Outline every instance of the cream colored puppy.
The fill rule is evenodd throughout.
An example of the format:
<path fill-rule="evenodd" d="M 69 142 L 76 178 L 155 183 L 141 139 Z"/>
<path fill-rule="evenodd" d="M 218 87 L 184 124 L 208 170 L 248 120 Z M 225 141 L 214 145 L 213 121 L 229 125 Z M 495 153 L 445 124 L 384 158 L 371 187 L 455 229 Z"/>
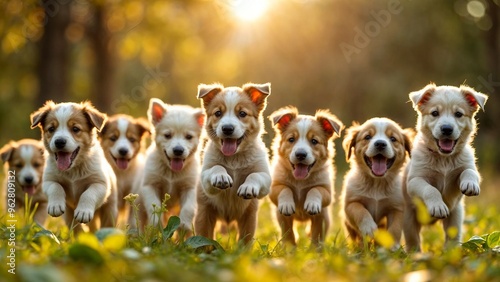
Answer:
<path fill-rule="evenodd" d="M 423 201 L 429 213 L 435 220 L 442 219 L 447 239 L 460 241 L 464 212 L 463 195 L 470 196 L 477 196 L 480 192 L 480 176 L 476 167 L 474 150 L 471 145 L 476 129 L 475 115 L 479 109 L 483 109 L 488 97 L 466 86 L 455 87 L 451 86 L 438 86 L 430 84 L 421 90 L 413 92 L 409 95 L 414 107 L 418 114 L 417 127 L 417 134 L 412 152 L 412 158 L 406 170 L 406 181 L 404 187 L 405 204 L 404 231 L 407 250 L 420 250 L 420 234 L 421 224 L 417 219 L 415 206 L 412 198 L 418 198 Z M 454 228 L 458 235 L 450 239 L 447 232 L 449 228 Z"/>

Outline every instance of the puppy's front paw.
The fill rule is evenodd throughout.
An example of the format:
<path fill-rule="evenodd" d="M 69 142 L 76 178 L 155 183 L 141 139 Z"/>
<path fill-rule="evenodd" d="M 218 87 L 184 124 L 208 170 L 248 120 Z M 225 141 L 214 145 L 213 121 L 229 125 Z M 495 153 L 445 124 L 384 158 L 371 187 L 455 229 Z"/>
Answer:
<path fill-rule="evenodd" d="M 77 222 L 82 223 L 86 223 L 90 222 L 93 218 L 94 214 L 94 210 L 93 209 L 81 208 L 77 207 L 77 208 L 75 211 L 74 217 Z"/>
<path fill-rule="evenodd" d="M 232 187 L 233 181 L 231 177 L 226 173 L 220 173 L 218 174 L 214 174 L 211 178 L 211 182 L 212 186 L 217 188 L 220 189 L 226 189 L 230 187 Z"/>
<path fill-rule="evenodd" d="M 319 214 L 321 211 L 321 202 L 314 201 L 312 200 L 306 199 L 305 203 L 304 204 L 304 210 L 308 212 L 308 214 L 313 215 Z"/>
<path fill-rule="evenodd" d="M 359 230 L 362 236 L 374 237 L 374 234 L 375 232 L 378 228 L 377 224 L 372 220 L 365 220 L 360 224 L 359 229 Z"/>
<path fill-rule="evenodd" d="M 284 215 L 287 216 L 289 216 L 295 213 L 295 204 L 292 200 L 292 202 L 279 202 L 278 207 L 279 212 Z"/>
<path fill-rule="evenodd" d="M 259 191 L 260 187 L 252 183 L 249 183 L 245 182 L 238 188 L 237 195 L 245 199 L 250 199 L 255 198 L 259 195 Z"/>
<path fill-rule="evenodd" d="M 478 183 L 474 181 L 464 181 L 460 183 L 460 189 L 463 194 L 467 196 L 476 196 L 480 194 L 480 187 Z"/>
<path fill-rule="evenodd" d="M 47 208 L 48 214 L 52 216 L 53 217 L 58 217 L 65 213 L 65 202 L 63 201 L 57 201 L 53 202 L 49 202 Z"/>
<path fill-rule="evenodd" d="M 446 218 L 448 217 L 450 213 L 448 208 L 445 203 L 441 201 L 442 202 L 433 203 L 428 205 L 428 210 L 431 216 L 435 218 L 442 219 Z"/>

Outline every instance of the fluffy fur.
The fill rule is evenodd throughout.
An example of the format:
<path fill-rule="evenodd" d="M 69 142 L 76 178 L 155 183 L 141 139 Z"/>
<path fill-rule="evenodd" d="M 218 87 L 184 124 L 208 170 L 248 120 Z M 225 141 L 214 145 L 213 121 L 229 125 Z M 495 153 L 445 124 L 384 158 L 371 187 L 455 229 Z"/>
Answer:
<path fill-rule="evenodd" d="M 111 167 L 105 158 L 104 153 L 97 139 L 96 130 L 100 130 L 105 123 L 106 115 L 98 111 L 88 102 L 79 104 L 75 103 L 62 103 L 56 104 L 49 100 L 45 105 L 31 115 L 32 127 L 40 126 L 42 133 L 42 138 L 45 148 L 48 153 L 43 177 L 42 188 L 48 199 L 47 212 L 54 217 L 58 217 L 64 214 L 66 222 L 70 227 L 74 219 L 77 223 L 89 223 L 93 231 L 99 226 L 96 218 L 99 218 L 101 227 L 114 227 L 117 216 L 116 178 Z M 82 227 L 78 224 L 77 231 Z"/>
<path fill-rule="evenodd" d="M 479 108 L 483 109 L 488 97 L 468 87 L 438 86 L 431 84 L 420 90 L 409 94 L 414 108 L 418 112 L 417 129 L 417 134 L 412 152 L 412 158 L 405 172 L 404 197 L 405 201 L 404 232 L 407 250 L 420 250 L 420 240 L 419 235 L 422 223 L 417 220 L 416 211 L 413 198 L 418 198 L 423 201 L 429 213 L 434 220 L 443 219 L 443 226 L 448 239 L 461 241 L 461 230 L 464 214 L 463 195 L 470 196 L 477 196 L 480 192 L 480 176 L 476 167 L 474 150 L 471 145 L 476 129 L 475 115 Z M 458 232 L 456 237 L 450 238 L 446 231 L 453 227 Z"/>
<path fill-rule="evenodd" d="M 270 117 L 275 129 L 276 135 L 273 142 L 272 180 L 270 199 L 277 207 L 276 215 L 285 241 L 295 244 L 295 238 L 293 227 L 293 221 L 311 221 L 311 241 L 316 244 L 323 241 L 330 222 L 329 215 L 333 196 L 334 174 L 333 158 L 335 154 L 333 140 L 340 135 L 343 125 L 339 119 L 326 110 L 318 110 L 314 116 L 306 115 L 300 115 L 295 107 L 285 107 L 274 112 Z"/>
<path fill-rule="evenodd" d="M 210 238 L 214 238 L 214 228 L 217 220 L 222 220 L 228 223 L 236 221 L 239 232 L 239 239 L 247 243 L 252 240 L 256 229 L 258 205 L 258 200 L 268 195 L 271 182 L 269 168 L 267 150 L 261 139 L 261 129 L 263 125 L 262 113 L 266 105 L 266 100 L 270 92 L 270 84 L 253 84 L 249 83 L 239 87 L 224 87 L 218 84 L 208 85 L 198 85 L 198 98 L 202 100 L 202 104 L 207 117 L 206 129 L 209 139 L 207 143 L 204 156 L 200 183 L 197 194 L 198 210 L 195 220 L 195 229 L 197 234 Z"/>
<path fill-rule="evenodd" d="M 193 108 L 189 106 L 164 104 L 161 100 L 153 98 L 150 102 L 148 113 L 149 119 L 154 128 L 153 143 L 148 150 L 143 182 L 144 203 L 146 208 L 150 224 L 157 224 L 159 219 L 157 214 L 153 214 L 153 205 L 159 208 L 166 192 L 172 197 L 168 203 L 168 209 L 173 212 L 180 210 L 178 214 L 180 218 L 182 232 L 191 233 L 196 206 L 196 187 L 199 179 L 200 169 L 200 163 L 198 151 L 199 142 L 204 122 L 204 115 L 201 108 Z"/>
<path fill-rule="evenodd" d="M 377 229 L 384 226 L 392 236 L 395 243 L 394 247 L 399 247 L 402 230 L 404 204 L 402 190 L 402 169 L 411 151 L 412 141 L 415 132 L 411 129 L 403 130 L 398 124 L 388 118 L 371 118 L 361 125 L 355 124 L 348 129 L 343 144 L 346 155 L 346 159 L 350 164 L 350 170 L 345 174 L 342 198 L 341 217 L 344 221 L 346 233 L 350 238 L 359 244 L 363 244 L 363 237 L 372 238 Z"/>
<path fill-rule="evenodd" d="M 41 188 L 44 164 L 45 163 L 43 142 L 32 139 L 22 139 L 22 140 L 10 142 L 0 149 L 0 155 L 2 160 L 5 164 L 5 173 L 6 177 L 3 191 L 7 192 L 9 186 L 14 185 L 15 191 L 15 202 L 6 199 L 7 207 L 14 206 L 16 211 L 26 208 L 27 203 L 25 201 L 25 194 L 27 194 L 31 202 L 30 209 L 32 212 L 37 204 L 38 206 L 34 216 L 34 221 L 42 225 L 45 223 L 47 212 L 47 199 Z M 13 181 L 9 181 L 11 176 Z M 8 195 L 3 194 L 4 198 Z"/>

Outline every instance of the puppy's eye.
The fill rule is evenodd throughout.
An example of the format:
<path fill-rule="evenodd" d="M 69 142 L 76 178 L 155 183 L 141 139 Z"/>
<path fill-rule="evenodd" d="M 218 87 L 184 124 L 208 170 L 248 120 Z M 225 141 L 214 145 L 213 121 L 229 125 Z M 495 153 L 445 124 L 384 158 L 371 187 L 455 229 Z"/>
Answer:
<path fill-rule="evenodd" d="M 296 140 L 292 137 L 290 137 L 288 140 L 288 142 L 292 143 Z"/>
<path fill-rule="evenodd" d="M 455 117 L 460 118 L 463 116 L 463 113 L 457 111 L 455 114 Z"/>
<path fill-rule="evenodd" d="M 431 112 L 431 114 L 434 118 L 435 117 L 439 116 L 439 112 L 438 111 L 435 111 Z"/>
<path fill-rule="evenodd" d="M 390 137 L 391 142 L 395 142 L 398 140 L 394 137 Z"/>
<path fill-rule="evenodd" d="M 311 143 L 314 145 L 316 145 L 320 142 L 319 141 L 315 139 L 311 139 Z"/>
<path fill-rule="evenodd" d="M 80 132 L 81 131 L 80 128 L 76 127 L 75 125 L 72 129 L 73 132 L 76 133 Z"/>
<path fill-rule="evenodd" d="M 38 168 L 42 166 L 42 164 L 40 163 L 34 163 L 33 166 L 34 168 Z"/>
<path fill-rule="evenodd" d="M 128 141 L 132 143 L 136 142 L 136 139 L 132 137 L 131 137 L 127 139 L 130 140 Z"/>
<path fill-rule="evenodd" d="M 118 137 L 117 139 L 117 136 L 111 136 L 109 139 L 113 142 L 117 141 Z"/>
<path fill-rule="evenodd" d="M 243 111 L 240 111 L 239 114 L 240 117 L 243 118 L 247 116 L 247 113 Z"/>
<path fill-rule="evenodd" d="M 185 137 L 185 139 L 190 140 L 194 137 L 193 136 L 189 134 L 188 133 Z"/>
<path fill-rule="evenodd" d="M 48 132 L 53 133 L 55 131 L 55 127 L 54 126 L 50 126 L 47 130 Z"/>
<path fill-rule="evenodd" d="M 20 169 L 24 166 L 22 164 L 18 163 L 19 164 L 15 164 L 14 166 L 16 169 Z"/>
<path fill-rule="evenodd" d="M 373 137 L 372 136 L 368 134 L 368 136 L 367 134 L 364 138 L 365 140 L 369 140 Z"/>
<path fill-rule="evenodd" d="M 166 134 L 163 136 L 167 139 L 171 139 L 172 137 L 172 135 L 170 134 Z"/>
<path fill-rule="evenodd" d="M 217 117 L 221 117 L 222 116 L 222 112 L 221 111 L 217 111 L 213 114 Z"/>

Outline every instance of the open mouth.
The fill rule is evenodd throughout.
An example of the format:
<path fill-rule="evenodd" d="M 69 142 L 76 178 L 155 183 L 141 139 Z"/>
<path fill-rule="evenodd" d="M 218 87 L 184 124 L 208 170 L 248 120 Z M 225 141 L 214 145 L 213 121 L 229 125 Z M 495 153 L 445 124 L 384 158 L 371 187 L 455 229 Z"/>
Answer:
<path fill-rule="evenodd" d="M 370 167 L 372 173 L 376 176 L 384 176 L 387 171 L 391 168 L 394 163 L 395 159 L 395 157 L 390 159 L 380 154 L 379 154 L 372 157 L 369 157 L 365 155 L 364 159 L 366 164 Z"/>
<path fill-rule="evenodd" d="M 22 185 L 21 187 L 23 192 L 29 194 L 27 195 L 31 196 L 35 194 L 36 186 L 34 185 Z"/>
<path fill-rule="evenodd" d="M 314 165 L 316 163 L 314 162 L 310 165 L 300 163 L 296 164 L 291 163 L 292 168 L 294 177 L 299 180 L 304 179 L 308 176 L 310 171 Z"/>
<path fill-rule="evenodd" d="M 55 152 L 55 157 L 57 164 L 59 170 L 62 171 L 68 170 L 72 165 L 74 160 L 78 154 L 80 149 L 80 147 L 77 148 L 77 149 L 72 152 L 62 152 L 64 151 Z"/>
<path fill-rule="evenodd" d="M 119 169 L 125 170 L 127 169 L 130 162 L 130 159 L 124 158 L 115 158 L 112 154 L 112 157 L 116 164 Z"/>
<path fill-rule="evenodd" d="M 182 170 L 184 165 L 184 159 L 180 158 L 170 158 L 167 153 L 168 152 L 164 151 L 165 155 L 166 155 L 167 159 L 170 163 L 170 167 L 174 172 L 178 172 Z"/>
<path fill-rule="evenodd" d="M 437 144 L 440 151 L 441 152 L 445 154 L 449 154 L 452 153 L 456 144 L 456 140 L 446 139 L 436 139 Z"/>
<path fill-rule="evenodd" d="M 226 156 L 231 156 L 235 154 L 238 148 L 244 137 L 244 136 L 238 139 L 229 138 L 221 139 L 221 143 L 222 145 L 221 149 L 222 153 Z"/>

